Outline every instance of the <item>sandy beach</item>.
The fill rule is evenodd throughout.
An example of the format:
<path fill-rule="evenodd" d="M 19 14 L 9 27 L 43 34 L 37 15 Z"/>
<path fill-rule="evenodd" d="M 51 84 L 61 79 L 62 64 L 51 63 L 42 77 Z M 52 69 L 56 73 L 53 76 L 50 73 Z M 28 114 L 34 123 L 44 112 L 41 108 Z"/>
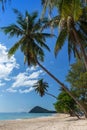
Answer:
<path fill-rule="evenodd" d="M 0 121 L 0 130 L 87 130 L 87 120 L 85 119 L 81 119 L 79 120 L 75 117 L 69 117 L 69 115 L 61 114 L 57 115 L 55 115 L 51 117 L 45 117 L 30 119 L 17 120 L 5 121 Z"/>

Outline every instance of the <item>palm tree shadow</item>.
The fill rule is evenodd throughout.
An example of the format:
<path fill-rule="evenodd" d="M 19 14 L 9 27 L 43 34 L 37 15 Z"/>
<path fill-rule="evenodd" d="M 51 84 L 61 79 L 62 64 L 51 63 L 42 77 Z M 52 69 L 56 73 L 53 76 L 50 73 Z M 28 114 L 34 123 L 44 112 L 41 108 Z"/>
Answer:
<path fill-rule="evenodd" d="M 81 119 L 76 118 L 78 119 L 69 119 L 66 121 L 77 121 Z"/>

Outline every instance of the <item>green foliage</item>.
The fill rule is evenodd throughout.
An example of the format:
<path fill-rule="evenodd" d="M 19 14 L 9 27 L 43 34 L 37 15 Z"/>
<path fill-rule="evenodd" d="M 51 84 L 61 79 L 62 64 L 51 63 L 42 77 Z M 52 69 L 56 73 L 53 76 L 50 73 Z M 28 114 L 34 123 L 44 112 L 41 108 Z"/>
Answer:
<path fill-rule="evenodd" d="M 67 81 L 70 82 L 71 86 L 72 84 L 72 87 L 76 86 L 76 84 L 80 79 L 81 75 L 83 75 L 87 72 L 84 71 L 86 71 L 84 66 L 82 62 L 79 60 L 77 60 L 76 63 L 75 63 L 71 65 L 71 69 L 70 69 L 68 74 L 66 78 Z"/>
<path fill-rule="evenodd" d="M 55 49 L 55 56 L 57 56 L 57 54 L 62 47 L 65 41 L 67 36 L 67 32 L 66 29 L 63 29 L 60 33 L 56 42 Z"/>
<path fill-rule="evenodd" d="M 61 18 L 63 18 L 67 19 L 68 16 L 70 16 L 74 18 L 74 21 L 77 21 L 81 15 L 82 13 L 81 3 L 80 0 L 62 0 L 64 1 L 60 0 L 59 7 L 59 11 L 61 15 Z"/>
<path fill-rule="evenodd" d="M 68 74 L 66 78 L 66 80 L 70 83 L 71 87 L 71 88 L 74 92 L 77 97 L 84 105 L 86 108 L 87 104 L 86 106 L 87 100 L 87 73 L 84 66 L 81 61 L 78 61 L 77 59 L 76 63 L 72 64 L 71 69 L 70 69 Z"/>
<path fill-rule="evenodd" d="M 57 101 L 54 105 L 57 112 L 68 113 L 72 114 L 69 112 L 74 111 L 75 111 L 76 107 L 76 104 L 74 100 L 64 91 L 62 91 L 61 93 L 60 91 L 60 95 L 59 93 Z"/>

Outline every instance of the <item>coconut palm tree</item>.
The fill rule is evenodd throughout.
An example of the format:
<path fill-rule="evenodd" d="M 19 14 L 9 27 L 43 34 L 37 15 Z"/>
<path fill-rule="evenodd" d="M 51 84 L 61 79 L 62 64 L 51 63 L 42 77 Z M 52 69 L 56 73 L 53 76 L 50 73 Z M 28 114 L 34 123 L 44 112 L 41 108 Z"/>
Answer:
<path fill-rule="evenodd" d="M 57 99 L 58 98 L 54 95 L 47 92 L 48 90 L 47 89 L 49 86 L 47 82 L 46 82 L 42 79 L 41 79 L 37 81 L 38 82 L 33 85 L 35 86 L 33 86 L 36 92 L 39 93 L 39 94 L 41 97 L 45 95 L 46 94 L 53 97 L 53 98 Z"/>
<path fill-rule="evenodd" d="M 82 59 L 82 60 L 84 63 L 87 71 L 87 53 L 85 48 L 87 47 L 87 15 L 86 11 L 87 13 L 87 9 L 84 5 L 84 8 L 80 0 L 64 0 L 66 1 L 62 0 L 59 0 L 55 2 L 55 1 L 46 0 L 42 3 L 43 5 L 43 9 L 45 5 L 46 6 L 45 8 L 49 6 L 51 5 L 49 4 L 54 5 L 51 7 L 57 7 L 59 16 L 56 16 L 56 20 L 54 17 L 52 22 L 52 20 L 46 25 L 51 25 L 51 26 L 55 25 L 55 22 L 58 27 L 59 25 L 59 34 L 56 42 L 55 49 L 55 53 L 56 57 L 59 51 L 62 47 L 67 39 L 68 43 L 68 49 L 69 61 L 72 53 L 73 51 L 74 56 L 78 56 L 78 58 Z M 52 11 L 52 8 L 51 9 Z"/>
<path fill-rule="evenodd" d="M 25 16 L 22 15 L 18 10 L 14 10 L 14 11 L 17 15 L 17 24 L 11 24 L 10 26 L 4 27 L 1 29 L 6 33 L 4 34 L 9 34 L 11 37 L 16 36 L 21 38 L 13 45 L 13 46 L 9 51 L 9 56 L 11 56 L 16 52 L 19 47 L 23 53 L 25 57 L 25 63 L 28 63 L 28 66 L 33 65 L 35 66 L 38 65 L 52 78 L 69 94 L 75 101 L 80 107 L 84 112 L 87 118 L 87 114 L 86 111 L 80 103 L 76 99 L 65 85 L 51 73 L 43 66 L 40 62 L 44 61 L 44 52 L 43 47 L 48 50 L 50 50 L 48 46 L 45 44 L 46 38 L 51 37 L 52 37 L 52 35 L 47 33 L 43 33 L 39 31 L 41 27 L 45 21 L 44 19 L 43 21 L 37 20 L 36 22 L 37 14 L 35 11 L 33 14 L 30 15 L 26 10 Z"/>
<path fill-rule="evenodd" d="M 67 38 L 68 44 L 68 48 L 69 60 L 72 52 L 73 52 L 75 56 L 78 56 L 81 60 L 83 56 L 83 60 L 85 64 L 86 69 L 87 71 L 87 54 L 86 50 L 87 42 L 87 30 L 82 28 L 82 26 L 86 26 L 84 27 L 87 28 L 87 21 L 84 20 L 87 19 L 87 15 L 86 13 L 87 9 L 85 8 L 86 7 L 82 8 L 80 0 L 76 1 L 77 0 L 73 0 L 72 2 L 67 4 L 67 2 L 63 2 L 62 5 L 62 10 L 60 7 L 60 23 L 59 21 L 60 32 L 58 38 L 56 42 L 55 49 L 55 55 L 57 55 L 59 50 L 61 49 L 64 44 Z M 80 55 L 81 54 L 83 55 Z"/>
<path fill-rule="evenodd" d="M 43 33 L 39 32 L 40 27 L 41 29 L 42 24 L 40 20 L 39 19 L 36 23 L 36 19 L 38 15 L 37 12 L 32 13 L 31 16 L 26 10 L 25 16 L 22 15 L 18 10 L 14 9 L 14 12 L 18 15 L 17 18 L 17 24 L 11 24 L 11 25 L 7 27 L 3 27 L 2 30 L 6 33 L 4 34 L 8 34 L 12 37 L 15 36 L 19 37 L 20 35 L 20 37 L 19 41 L 15 43 L 13 47 L 9 50 L 9 56 L 13 55 L 16 51 L 16 49 L 17 51 L 19 47 L 23 53 L 25 57 L 24 56 L 24 60 L 25 64 L 27 61 L 28 65 L 36 65 L 37 63 L 36 64 L 36 59 L 40 59 L 38 60 L 43 61 L 44 57 L 43 47 L 50 51 L 49 47 L 45 44 L 45 38 L 47 37 L 51 37 L 52 35 L 47 33 Z"/>

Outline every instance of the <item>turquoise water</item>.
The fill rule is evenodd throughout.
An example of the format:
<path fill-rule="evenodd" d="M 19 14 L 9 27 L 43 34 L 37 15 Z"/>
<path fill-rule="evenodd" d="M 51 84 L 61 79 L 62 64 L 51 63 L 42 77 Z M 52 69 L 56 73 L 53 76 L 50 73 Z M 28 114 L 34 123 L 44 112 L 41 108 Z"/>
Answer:
<path fill-rule="evenodd" d="M 34 118 L 38 117 L 51 116 L 53 114 L 51 113 L 0 113 L 0 120 L 10 120 L 23 119 Z"/>

